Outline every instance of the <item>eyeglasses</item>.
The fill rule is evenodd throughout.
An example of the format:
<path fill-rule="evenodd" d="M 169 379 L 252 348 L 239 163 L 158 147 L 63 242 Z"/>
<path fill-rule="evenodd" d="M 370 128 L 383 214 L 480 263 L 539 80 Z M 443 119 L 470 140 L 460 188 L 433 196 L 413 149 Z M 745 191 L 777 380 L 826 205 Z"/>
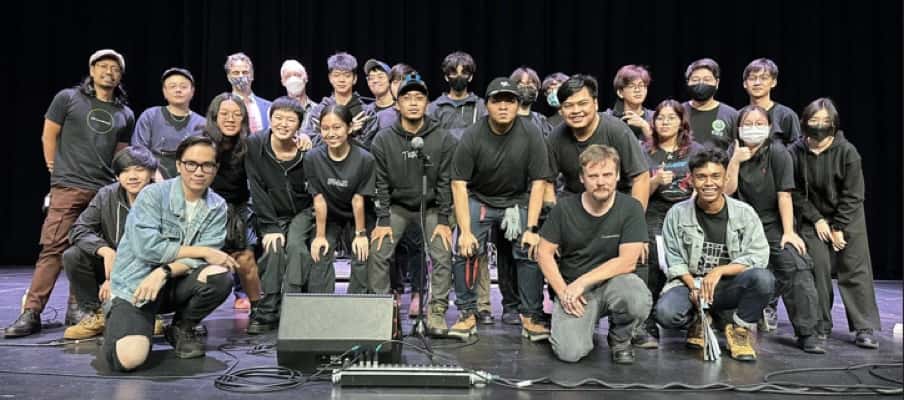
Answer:
<path fill-rule="evenodd" d="M 625 90 L 630 91 L 641 91 L 647 89 L 647 85 L 644 83 L 632 83 L 624 87 Z"/>
<path fill-rule="evenodd" d="M 188 172 L 196 172 L 199 166 L 204 173 L 211 174 L 215 173 L 218 167 L 218 163 L 212 162 L 199 163 L 192 161 L 179 161 Z"/>
<path fill-rule="evenodd" d="M 388 78 L 386 74 L 381 72 L 377 72 L 375 73 L 370 74 L 366 77 L 367 82 L 384 82 L 388 80 Z"/>

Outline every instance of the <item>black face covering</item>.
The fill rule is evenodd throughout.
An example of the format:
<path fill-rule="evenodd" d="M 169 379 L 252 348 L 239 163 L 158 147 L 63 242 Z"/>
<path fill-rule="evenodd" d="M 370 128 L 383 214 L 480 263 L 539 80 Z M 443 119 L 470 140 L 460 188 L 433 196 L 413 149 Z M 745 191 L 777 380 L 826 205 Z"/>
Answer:
<path fill-rule="evenodd" d="M 832 126 L 816 126 L 806 125 L 804 132 L 807 137 L 813 139 L 817 141 L 821 141 L 827 137 L 835 135 L 835 128 Z"/>
<path fill-rule="evenodd" d="M 469 81 L 469 77 L 464 77 L 458 76 L 460 77 L 450 78 L 449 81 L 450 87 L 455 91 L 462 91 L 466 89 L 468 85 Z"/>
<path fill-rule="evenodd" d="M 536 100 L 538 95 L 538 91 L 535 87 L 531 86 L 523 85 L 519 85 L 518 89 L 520 93 L 523 104 L 533 104 Z"/>
<path fill-rule="evenodd" d="M 717 89 L 715 85 L 701 83 L 699 84 L 688 85 L 688 93 L 691 98 L 696 101 L 700 102 L 708 99 L 714 96 Z"/>

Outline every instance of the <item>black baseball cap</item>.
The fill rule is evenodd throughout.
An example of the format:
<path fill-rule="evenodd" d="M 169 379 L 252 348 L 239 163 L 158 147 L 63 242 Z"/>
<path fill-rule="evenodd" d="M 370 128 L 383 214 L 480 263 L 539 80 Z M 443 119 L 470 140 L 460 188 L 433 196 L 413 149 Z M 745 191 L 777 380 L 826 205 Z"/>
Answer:
<path fill-rule="evenodd" d="M 195 82 L 191 73 L 187 69 L 176 67 L 167 69 L 162 75 L 161 78 L 161 83 L 165 81 L 169 77 L 173 75 L 181 75 L 190 81 L 194 86 Z"/>
<path fill-rule="evenodd" d="M 485 95 L 487 99 L 501 93 L 509 93 L 515 96 L 521 102 L 521 96 L 517 88 L 517 84 L 509 78 L 499 77 L 492 80 L 488 86 Z"/>
<path fill-rule="evenodd" d="M 427 86 L 418 73 L 412 72 L 404 76 L 402 82 L 399 87 L 397 95 L 399 97 L 410 91 L 420 91 L 425 95 L 429 95 Z"/>

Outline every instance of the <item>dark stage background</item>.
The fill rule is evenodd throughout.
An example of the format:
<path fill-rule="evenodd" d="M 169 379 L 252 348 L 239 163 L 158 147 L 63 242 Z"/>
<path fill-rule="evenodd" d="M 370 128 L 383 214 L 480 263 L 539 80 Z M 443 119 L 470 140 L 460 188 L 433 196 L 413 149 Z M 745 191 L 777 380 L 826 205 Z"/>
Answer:
<path fill-rule="evenodd" d="M 692 1 L 451 1 L 226 1 L 58 2 L 34 0 L 5 5 L 4 55 L 0 63 L 5 145 L 0 146 L 0 188 L 0 265 L 34 263 L 42 219 L 40 204 L 49 184 L 39 144 L 44 113 L 56 91 L 75 84 L 87 74 L 87 58 L 94 50 L 110 47 L 124 54 L 128 66 L 124 79 L 136 116 L 149 106 L 162 104 L 159 76 L 167 66 L 185 66 L 195 74 L 198 88 L 191 108 L 202 113 L 213 95 L 228 89 L 222 68 L 226 55 L 242 50 L 253 59 L 256 72 L 255 93 L 270 99 L 284 94 L 277 75 L 283 59 L 297 58 L 307 67 L 311 79 L 307 90 L 315 100 L 329 93 L 325 58 L 341 49 L 356 55 L 360 65 L 373 56 L 392 64 L 404 60 L 418 69 L 429 83 L 433 98 L 443 90 L 439 65 L 445 54 L 460 49 L 473 54 L 479 70 L 471 87 L 482 95 L 485 83 L 522 65 L 532 66 L 543 76 L 554 71 L 591 73 L 601 80 L 600 107 L 609 107 L 615 98 L 610 82 L 619 66 L 630 63 L 649 65 L 653 76 L 647 107 L 669 97 L 685 100 L 683 73 L 688 62 L 706 56 L 717 59 L 723 70 L 718 99 L 736 107 L 747 103 L 740 76 L 745 65 L 757 56 L 775 59 L 781 70 L 774 99 L 799 112 L 811 99 L 827 95 L 838 102 L 843 128 L 861 152 L 867 188 L 866 204 L 875 276 L 882 279 L 902 279 L 902 10 L 901 1 L 760 1 L 756 2 Z M 356 87 L 363 94 L 368 94 L 362 74 Z"/>

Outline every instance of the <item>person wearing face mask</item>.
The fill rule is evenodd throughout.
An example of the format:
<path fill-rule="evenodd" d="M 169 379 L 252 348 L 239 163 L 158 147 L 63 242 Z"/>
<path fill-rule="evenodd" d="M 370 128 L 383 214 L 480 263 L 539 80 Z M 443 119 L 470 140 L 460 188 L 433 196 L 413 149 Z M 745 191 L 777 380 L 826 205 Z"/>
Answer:
<path fill-rule="evenodd" d="M 561 72 L 555 72 L 544 78 L 541 88 L 544 98 L 547 104 L 551 109 L 551 114 L 548 115 L 548 121 L 553 128 L 554 128 L 561 124 L 564 120 L 558 111 L 560 105 L 556 93 L 559 86 L 564 82 L 568 80 L 568 76 Z"/>
<path fill-rule="evenodd" d="M 244 163 L 251 191 L 251 204 L 262 239 L 264 255 L 259 261 L 261 272 L 261 284 L 264 295 L 249 320 L 248 334 L 259 334 L 275 329 L 279 320 L 283 290 L 287 292 L 301 292 L 304 286 L 303 271 L 309 270 L 312 262 L 307 245 L 313 226 L 312 198 L 308 192 L 303 166 L 304 151 L 296 146 L 295 134 L 304 118 L 302 106 L 294 98 L 280 97 L 273 102 L 270 111 L 271 126 L 267 134 L 252 135 L 248 140 L 248 150 Z"/>
<path fill-rule="evenodd" d="M 834 297 L 832 286 L 832 272 L 837 271 L 838 285 L 847 318 L 849 331 L 855 332 L 855 345 L 874 350 L 879 344 L 873 333 L 881 328 L 875 293 L 863 201 L 865 192 L 860 154 L 840 129 L 840 119 L 834 103 L 829 98 L 819 98 L 810 103 L 801 113 L 801 129 L 805 135 L 791 146 L 796 188 L 792 195 L 801 235 L 814 262 L 817 292 L 819 297 L 818 333 L 823 341 L 830 335 L 833 327 L 832 312 Z"/>
<path fill-rule="evenodd" d="M 625 65 L 618 70 L 612 84 L 618 98 L 612 108 L 606 111 L 609 114 L 621 119 L 629 126 L 636 136 L 638 141 L 643 142 L 652 135 L 652 110 L 644 108 L 643 103 L 646 99 L 651 79 L 650 75 L 646 68 L 636 65 Z"/>
<path fill-rule="evenodd" d="M 744 88 L 749 96 L 750 104 L 757 105 L 768 111 L 770 120 L 773 121 L 771 131 L 772 136 L 780 138 L 785 146 L 789 146 L 801 136 L 799 119 L 797 114 L 790 108 L 774 101 L 771 96 L 772 90 L 777 86 L 779 70 L 775 62 L 767 58 L 760 58 L 750 62 L 744 70 L 742 76 Z"/>
<path fill-rule="evenodd" d="M 224 198 L 227 204 L 227 235 L 223 250 L 236 260 L 240 267 L 235 273 L 245 293 L 236 292 L 236 308 L 254 310 L 260 297 L 261 290 L 254 250 L 258 240 L 254 230 L 253 213 L 249 205 L 250 195 L 244 161 L 247 151 L 247 138 L 249 134 L 248 114 L 241 97 L 227 92 L 217 96 L 212 100 L 207 113 L 207 124 L 203 135 L 211 138 L 216 145 L 218 169 L 210 187 Z"/>
<path fill-rule="evenodd" d="M 156 177 L 158 181 L 171 178 L 177 175 L 175 164 L 175 150 L 184 138 L 200 134 L 204 127 L 205 121 L 204 117 L 189 108 L 195 89 L 193 76 L 188 70 L 181 68 L 170 68 L 163 72 L 161 79 L 163 90 L 163 95 L 167 102 L 167 106 L 158 106 L 147 109 L 138 118 L 132 138 L 132 145 L 140 145 L 151 151 L 159 163 Z"/>
<path fill-rule="evenodd" d="M 536 71 L 528 67 L 521 67 L 512 72 L 510 79 L 518 83 L 518 89 L 521 93 L 522 101 L 519 106 L 518 115 L 528 117 L 532 123 L 537 126 L 545 138 L 552 130 L 552 126 L 544 115 L 532 110 L 532 106 L 536 103 L 539 95 L 540 81 Z"/>
<path fill-rule="evenodd" d="M 41 248 L 22 311 L 18 318 L 4 330 L 4 337 L 19 337 L 41 332 L 40 316 L 46 305 L 62 268 L 62 254 L 69 247 L 68 234 L 72 225 L 100 188 L 114 181 L 114 172 L 110 165 L 115 152 L 129 146 L 135 122 L 134 114 L 127 104 L 127 95 L 121 83 L 125 69 L 124 57 L 113 49 L 103 49 L 89 56 L 89 75 L 77 86 L 61 90 L 54 97 L 44 117 L 42 136 L 43 155 L 50 178 L 49 206 L 41 229 L 40 242 Z M 75 324 L 85 316 L 78 308 L 75 297 L 71 295 L 65 321 L 66 325 Z"/>
<path fill-rule="evenodd" d="M 727 151 L 737 137 L 736 133 L 737 110 L 714 99 L 720 80 L 720 67 L 715 61 L 709 58 L 704 58 L 692 62 L 687 68 L 685 75 L 690 100 L 683 104 L 688 111 L 691 129 L 697 141 L 707 147 L 716 147 Z"/>
<path fill-rule="evenodd" d="M 443 94 L 428 105 L 427 114 L 439 121 L 440 126 L 448 130 L 455 138 L 460 139 L 464 130 L 468 127 L 475 124 L 479 119 L 488 114 L 484 100 L 468 90 L 468 86 L 476 72 L 476 65 L 473 58 L 468 53 L 457 51 L 446 56 L 441 65 L 441 69 L 450 88 L 448 92 Z"/>
<path fill-rule="evenodd" d="M 818 301 L 813 274 L 813 261 L 807 254 L 807 246 L 795 230 L 793 205 L 791 192 L 794 188 L 794 174 L 791 156 L 778 137 L 773 137 L 771 133 L 771 120 L 767 111 L 756 105 L 750 105 L 739 110 L 739 138 L 736 142 L 728 169 L 725 193 L 736 197 L 752 206 L 759 214 L 770 249 L 768 269 L 772 271 L 776 279 L 775 298 L 764 308 L 759 330 L 774 331 L 777 327 L 777 301 L 779 296 L 783 298 L 799 345 L 805 352 L 820 354 L 826 352 L 816 335 Z"/>
<path fill-rule="evenodd" d="M 287 96 L 297 101 L 301 107 L 306 114 L 315 103 L 311 101 L 306 91 L 306 86 L 308 82 L 308 75 L 305 67 L 299 61 L 292 59 L 288 59 L 283 62 L 280 71 L 281 84 L 286 88 Z"/>
<path fill-rule="evenodd" d="M 247 110 L 248 122 L 250 133 L 254 133 L 265 130 L 269 127 L 268 112 L 271 102 L 254 94 L 252 90 L 252 84 L 254 80 L 254 68 L 251 59 L 243 53 L 239 52 L 228 56 L 224 65 L 228 80 L 232 89 L 232 93 L 241 98 Z"/>

